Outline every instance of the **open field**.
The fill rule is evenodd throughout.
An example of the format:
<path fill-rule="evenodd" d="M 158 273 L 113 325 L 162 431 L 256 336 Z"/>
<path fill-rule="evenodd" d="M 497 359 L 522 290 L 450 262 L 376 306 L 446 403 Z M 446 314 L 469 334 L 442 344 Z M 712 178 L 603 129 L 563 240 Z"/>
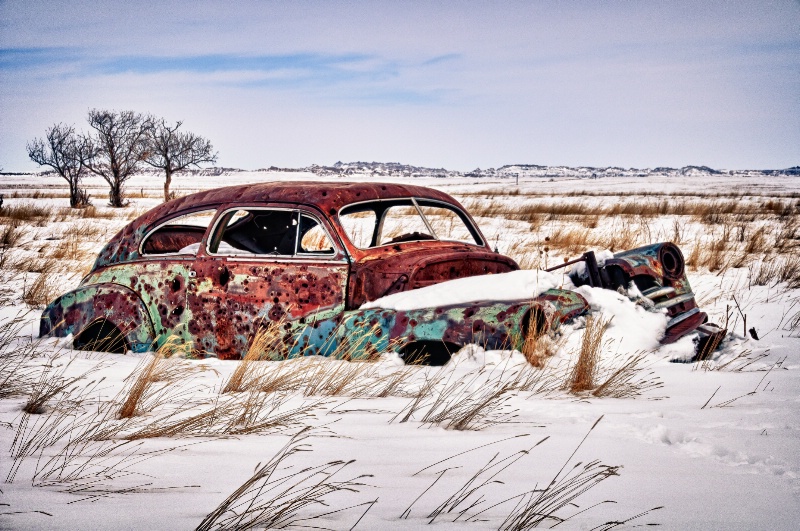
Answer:
<path fill-rule="evenodd" d="M 475 217 L 488 241 L 528 270 L 550 267 L 589 250 L 618 251 L 657 241 L 672 241 L 682 248 L 699 306 L 730 332 L 712 360 L 673 364 L 692 353 L 691 337 L 661 348 L 642 322 L 631 320 L 633 302 L 596 295 L 592 313 L 533 346 L 540 367 L 530 365 L 522 353 L 485 352 L 478 346 L 464 348 L 445 368 L 407 367 L 391 352 L 370 363 L 308 358 L 284 362 L 188 360 L 169 347 L 154 355 L 117 355 L 72 351 L 67 342 L 37 339 L 39 309 L 59 294 L 74 287 L 89 270 L 100 247 L 127 222 L 160 202 L 162 183 L 155 177 L 133 178 L 128 186 L 128 208 L 109 209 L 102 181 L 86 180 L 95 207 L 69 210 L 66 188 L 56 178 L 3 176 L 0 191 L 6 200 L 0 213 L 0 457 L 0 529 L 68 529 L 101 527 L 108 529 L 217 529 L 313 526 L 336 529 L 417 529 L 428 524 L 443 529 L 526 529 L 536 526 L 575 529 L 624 529 L 651 523 L 670 529 L 794 529 L 800 518 L 800 180 L 790 178 L 759 182 L 721 177 L 705 181 L 616 178 L 544 180 L 413 179 L 413 183 L 439 188 L 456 197 Z M 312 174 L 245 173 L 178 181 L 173 188 L 180 194 L 215 186 L 282 178 L 317 180 Z M 595 385 L 584 386 L 590 372 Z"/>

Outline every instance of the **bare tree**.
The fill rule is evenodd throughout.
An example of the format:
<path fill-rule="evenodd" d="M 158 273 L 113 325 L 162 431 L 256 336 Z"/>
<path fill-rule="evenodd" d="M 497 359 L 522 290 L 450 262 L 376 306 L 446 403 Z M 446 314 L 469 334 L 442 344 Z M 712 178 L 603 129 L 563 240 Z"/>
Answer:
<path fill-rule="evenodd" d="M 124 194 L 124 184 L 137 170 L 142 162 L 147 156 L 147 140 L 149 132 L 152 128 L 152 118 L 132 111 L 112 111 L 91 109 L 88 116 L 89 125 L 95 132 L 95 136 L 92 140 L 92 152 L 87 162 L 87 166 L 90 171 L 102 177 L 110 185 L 109 198 L 111 206 L 121 207 L 126 205 Z"/>
<path fill-rule="evenodd" d="M 181 171 L 193 165 L 198 166 L 202 163 L 216 163 L 217 153 L 213 152 L 212 144 L 208 139 L 190 132 L 177 130 L 182 126 L 182 121 L 178 121 L 171 128 L 163 118 L 154 124 L 149 136 L 147 150 L 149 156 L 145 159 L 145 163 L 165 171 L 164 198 L 168 202 L 172 197 L 169 190 L 173 174 Z"/>
<path fill-rule="evenodd" d="M 81 208 L 89 205 L 89 197 L 85 190 L 80 189 L 80 182 L 86 171 L 85 160 L 90 152 L 90 147 L 85 139 L 76 134 L 73 126 L 60 123 L 54 125 L 47 130 L 45 138 L 38 138 L 27 144 L 26 146 L 30 159 L 41 166 L 49 166 L 57 173 L 68 182 L 70 193 L 70 207 L 75 208 Z"/>

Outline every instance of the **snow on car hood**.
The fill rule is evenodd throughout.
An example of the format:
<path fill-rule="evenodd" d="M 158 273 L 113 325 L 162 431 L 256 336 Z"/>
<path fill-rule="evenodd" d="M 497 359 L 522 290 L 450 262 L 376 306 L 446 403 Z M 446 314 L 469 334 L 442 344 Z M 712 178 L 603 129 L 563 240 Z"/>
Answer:
<path fill-rule="evenodd" d="M 621 293 L 611 290 L 586 286 L 575 288 L 567 275 L 533 270 L 519 270 L 500 274 L 476 276 L 452 280 L 426 287 L 394 294 L 363 304 L 360 309 L 377 308 L 404 311 L 442 306 L 465 305 L 478 301 L 510 301 L 529 300 L 552 288 L 574 290 L 585 298 L 593 311 L 611 319 L 605 337 L 614 341 L 615 347 L 629 353 L 658 349 L 667 325 L 666 313 L 649 311 Z M 582 318 L 578 318 L 573 328 L 582 329 Z"/>
<path fill-rule="evenodd" d="M 364 304 L 361 309 L 379 308 L 403 311 L 426 308 L 464 304 L 479 301 L 510 301 L 529 300 L 552 288 L 575 289 L 569 277 L 565 275 L 533 270 L 519 270 L 511 272 L 489 275 L 474 276 L 447 281 L 421 288 L 389 295 Z"/>

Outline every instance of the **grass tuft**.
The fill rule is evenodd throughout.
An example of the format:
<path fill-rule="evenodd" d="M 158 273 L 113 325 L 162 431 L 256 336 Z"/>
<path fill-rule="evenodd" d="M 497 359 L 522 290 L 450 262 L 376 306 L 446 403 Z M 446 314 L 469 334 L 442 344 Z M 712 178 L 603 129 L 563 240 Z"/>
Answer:
<path fill-rule="evenodd" d="M 587 315 L 581 346 L 576 363 L 573 367 L 565 386 L 571 393 L 578 393 L 594 389 L 598 362 L 605 332 L 612 318 L 605 318 L 601 316 Z"/>

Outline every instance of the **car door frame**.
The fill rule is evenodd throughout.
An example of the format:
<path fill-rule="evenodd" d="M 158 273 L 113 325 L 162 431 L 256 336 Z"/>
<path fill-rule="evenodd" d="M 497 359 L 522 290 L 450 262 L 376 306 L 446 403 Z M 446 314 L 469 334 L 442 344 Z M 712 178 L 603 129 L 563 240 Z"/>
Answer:
<path fill-rule="evenodd" d="M 203 241 L 191 267 L 186 306 L 189 310 L 188 330 L 195 339 L 195 350 L 225 359 L 237 359 L 244 355 L 258 328 L 269 322 L 302 320 L 313 314 L 315 318 L 340 314 L 344 310 L 351 262 L 346 249 L 327 216 L 312 205 L 274 202 L 252 203 L 222 204 Z M 234 210 L 257 210 L 291 211 L 310 216 L 319 223 L 333 246 L 334 252 L 329 256 L 297 254 L 298 241 L 293 255 L 209 253 L 209 246 L 218 233 L 225 217 Z"/>

